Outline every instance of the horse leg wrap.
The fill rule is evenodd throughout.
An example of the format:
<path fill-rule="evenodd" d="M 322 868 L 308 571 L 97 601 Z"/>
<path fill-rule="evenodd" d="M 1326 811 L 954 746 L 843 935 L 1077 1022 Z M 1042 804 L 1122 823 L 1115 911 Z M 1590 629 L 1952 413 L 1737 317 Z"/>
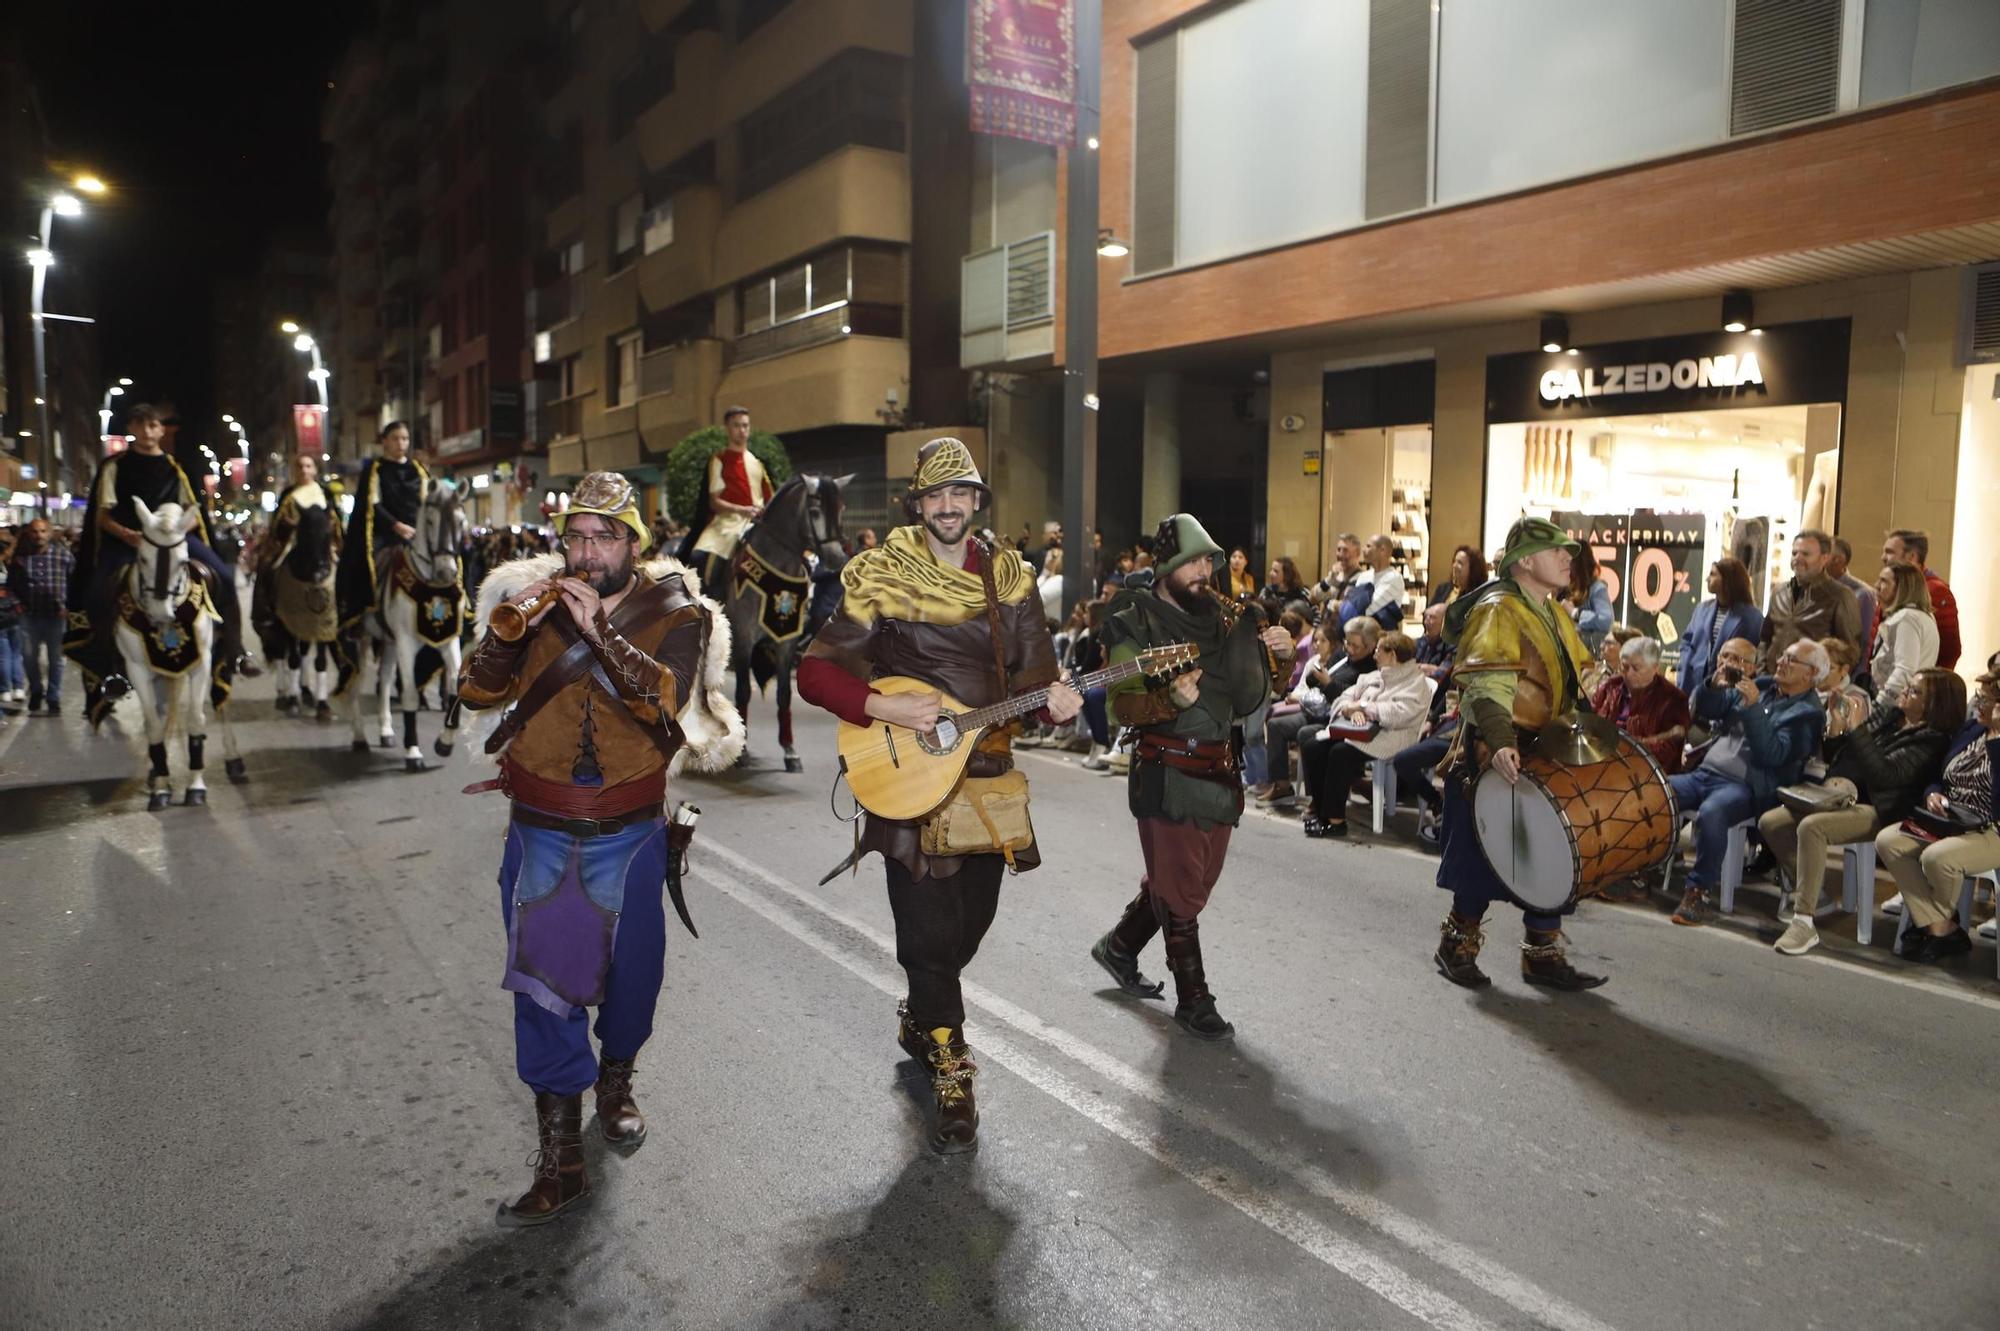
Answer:
<path fill-rule="evenodd" d="M 205 734 L 188 737 L 188 763 L 191 772 L 200 772 L 204 767 Z"/>
<path fill-rule="evenodd" d="M 149 744 L 148 751 L 151 764 L 151 776 L 164 779 L 169 773 L 166 744 L 162 742 Z"/>
<path fill-rule="evenodd" d="M 403 710 L 403 721 L 404 741 L 407 746 L 415 747 L 418 743 L 418 713 L 414 710 Z"/>
<path fill-rule="evenodd" d="M 793 730 L 791 709 L 788 707 L 781 710 L 778 715 L 778 737 L 781 747 L 788 750 L 793 747 Z"/>

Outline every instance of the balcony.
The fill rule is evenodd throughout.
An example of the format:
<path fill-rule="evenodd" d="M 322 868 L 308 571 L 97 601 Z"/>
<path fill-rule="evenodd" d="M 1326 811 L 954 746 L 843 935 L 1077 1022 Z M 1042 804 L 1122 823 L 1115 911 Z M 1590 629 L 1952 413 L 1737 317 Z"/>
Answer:
<path fill-rule="evenodd" d="M 527 323 L 533 332 L 545 331 L 580 317 L 584 308 L 584 289 L 579 275 L 568 274 L 531 291 L 528 296 Z"/>
<path fill-rule="evenodd" d="M 901 339 L 853 336 L 809 347 L 785 356 L 732 365 L 718 385 L 716 400 L 754 402 L 758 428 L 780 433 L 837 425 L 881 426 L 886 390 L 901 386 L 909 376 L 908 344 Z"/>
<path fill-rule="evenodd" d="M 842 303 L 831 308 L 738 337 L 731 347 L 730 362 L 732 366 L 749 364 L 853 336 L 900 338 L 903 334 L 903 312 L 899 306 Z"/>
<path fill-rule="evenodd" d="M 532 424 L 534 437 L 540 441 L 548 442 L 581 436 L 583 417 L 589 399 L 594 395 L 593 391 L 587 390 L 572 396 L 538 404 Z"/>
<path fill-rule="evenodd" d="M 716 287 L 712 258 L 721 215 L 720 191 L 715 185 L 693 185 L 682 188 L 673 195 L 673 241 L 651 253 L 642 253 L 636 266 L 640 300 L 650 310 L 668 309 Z"/>
<path fill-rule="evenodd" d="M 717 116 L 718 80 L 724 59 L 721 36 L 715 31 L 697 31 L 681 39 L 675 52 L 675 90 L 640 113 L 634 124 L 634 139 L 647 170 L 657 170 L 681 158 L 715 135 L 722 122 Z"/>
<path fill-rule="evenodd" d="M 723 368 L 724 344 L 715 339 L 706 338 L 649 353 L 641 359 L 638 426 L 649 453 L 663 454 L 682 438 L 712 421 L 716 390 Z"/>
<path fill-rule="evenodd" d="M 898 152 L 851 146 L 839 150 L 733 208 L 723 220 L 717 238 L 715 285 L 725 285 L 776 267 L 840 239 L 877 240 L 906 244 L 910 241 L 911 195 L 908 157 Z"/>
<path fill-rule="evenodd" d="M 437 458 L 449 458 L 481 451 L 485 445 L 485 432 L 482 426 L 446 437 L 439 442 L 435 451 Z"/>
<path fill-rule="evenodd" d="M 1053 338 L 1055 234 L 1052 230 L 967 256 L 961 262 L 961 366 L 968 369 L 996 366 L 1053 355 Z"/>

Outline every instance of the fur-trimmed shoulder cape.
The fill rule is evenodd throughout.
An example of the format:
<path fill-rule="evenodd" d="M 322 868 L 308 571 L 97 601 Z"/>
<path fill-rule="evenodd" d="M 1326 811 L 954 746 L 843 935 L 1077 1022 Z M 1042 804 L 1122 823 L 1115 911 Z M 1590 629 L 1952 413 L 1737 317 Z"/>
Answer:
<path fill-rule="evenodd" d="M 702 771 L 721 771 L 732 765 L 745 748 L 745 730 L 741 717 L 723 687 L 730 659 L 731 629 L 724 609 L 702 594 L 697 575 L 675 559 L 662 557 L 640 561 L 639 571 L 656 581 L 677 574 L 710 617 L 711 630 L 697 685 L 683 701 L 677 716 L 687 743 L 675 758 L 672 772 L 689 762 Z M 512 600 L 531 584 L 562 572 L 563 558 L 553 554 L 530 556 L 509 561 L 490 570 L 479 588 L 475 616 L 475 631 L 480 638 L 486 634 L 493 609 L 503 600 Z M 499 708 L 485 713 L 481 731 L 497 724 Z M 483 735 L 468 747 L 473 754 L 483 757 Z"/>

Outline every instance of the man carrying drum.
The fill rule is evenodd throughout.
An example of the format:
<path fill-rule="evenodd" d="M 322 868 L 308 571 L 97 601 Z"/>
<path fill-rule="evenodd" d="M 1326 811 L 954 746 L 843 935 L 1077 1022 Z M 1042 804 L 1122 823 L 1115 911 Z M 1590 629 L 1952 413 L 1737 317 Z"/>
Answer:
<path fill-rule="evenodd" d="M 1473 805 L 1473 782 L 1490 766 L 1511 785 L 1521 779 L 1522 747 L 1549 725 L 1588 708 L 1578 681 L 1592 659 L 1568 614 L 1550 601 L 1569 588 L 1572 554 L 1579 547 L 1556 524 L 1525 517 L 1511 527 L 1493 579 L 1455 601 L 1446 613 L 1445 636 L 1457 649 L 1454 681 L 1460 689 L 1462 724 L 1446 758 L 1438 886 L 1453 893 L 1453 906 L 1443 921 L 1434 963 L 1446 979 L 1468 988 L 1491 983 L 1477 963 L 1484 916 L 1491 902 L 1515 900 L 1480 846 Z M 1597 987 L 1607 978 L 1579 972 L 1565 959 L 1561 917 L 1574 909 L 1574 893 L 1558 911 L 1524 909 L 1523 978 L 1530 983 L 1572 992 Z"/>

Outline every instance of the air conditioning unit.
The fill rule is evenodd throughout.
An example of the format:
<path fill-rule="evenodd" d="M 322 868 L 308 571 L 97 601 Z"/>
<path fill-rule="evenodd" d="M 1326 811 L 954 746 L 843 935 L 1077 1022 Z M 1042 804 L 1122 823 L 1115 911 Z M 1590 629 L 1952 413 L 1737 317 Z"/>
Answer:
<path fill-rule="evenodd" d="M 1956 363 L 1962 364 L 2000 362 L 2000 261 L 1965 267 Z"/>

